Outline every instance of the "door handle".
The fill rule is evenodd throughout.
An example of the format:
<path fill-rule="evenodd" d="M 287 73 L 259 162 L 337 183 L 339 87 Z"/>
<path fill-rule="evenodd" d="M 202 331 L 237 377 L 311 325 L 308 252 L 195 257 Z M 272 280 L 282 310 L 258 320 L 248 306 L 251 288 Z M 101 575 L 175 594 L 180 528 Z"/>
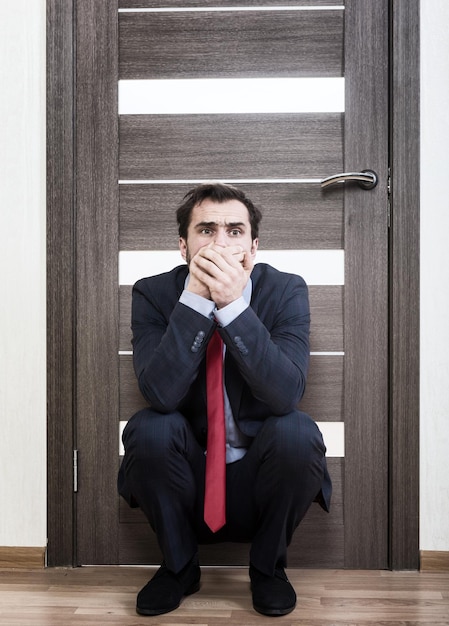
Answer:
<path fill-rule="evenodd" d="M 334 184 L 353 181 L 357 182 L 362 189 L 368 190 L 372 189 L 377 185 L 378 179 L 377 175 L 374 171 L 366 169 L 360 172 L 342 173 L 330 176 L 321 180 L 321 187 L 324 188 L 328 187 Z"/>

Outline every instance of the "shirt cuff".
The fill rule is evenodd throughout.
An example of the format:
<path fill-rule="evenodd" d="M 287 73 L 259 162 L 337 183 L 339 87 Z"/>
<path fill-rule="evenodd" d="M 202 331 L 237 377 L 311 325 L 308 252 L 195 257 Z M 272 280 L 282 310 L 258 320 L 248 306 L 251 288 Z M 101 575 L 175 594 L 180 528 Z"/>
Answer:
<path fill-rule="evenodd" d="M 179 302 L 185 305 L 199 313 L 208 318 L 212 318 L 215 307 L 215 303 L 197 294 L 184 290 L 179 298 Z"/>
<path fill-rule="evenodd" d="M 242 296 L 221 309 L 214 309 L 213 314 L 216 319 L 221 326 L 225 327 L 235 320 L 243 311 L 247 309 L 249 305 L 245 300 L 243 296 Z"/>

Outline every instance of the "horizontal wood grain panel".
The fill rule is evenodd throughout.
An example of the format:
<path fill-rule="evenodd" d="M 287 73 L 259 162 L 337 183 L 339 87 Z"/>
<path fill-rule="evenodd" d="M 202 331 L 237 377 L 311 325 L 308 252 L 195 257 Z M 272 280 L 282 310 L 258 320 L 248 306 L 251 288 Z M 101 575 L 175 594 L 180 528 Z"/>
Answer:
<path fill-rule="evenodd" d="M 343 350 L 343 286 L 309 286 L 309 297 L 311 313 L 311 352 L 331 351 L 339 352 Z M 132 285 L 121 285 L 119 291 L 120 329 L 120 337 L 119 350 L 124 351 L 132 350 L 131 340 L 132 336 L 130 325 L 131 317 Z"/>
<path fill-rule="evenodd" d="M 119 13 L 119 79 L 164 78 L 246 77 L 338 76 L 342 76 L 343 42 L 343 12 L 339 10 L 318 11 L 272 10 L 271 11 L 163 12 Z"/>
<path fill-rule="evenodd" d="M 323 524 L 330 525 L 338 525 L 343 524 L 343 479 L 344 459 L 340 458 L 327 458 L 327 465 L 332 482 L 332 494 L 331 509 L 329 514 L 324 514 L 321 507 L 313 505 L 309 510 L 301 523 L 303 525 Z M 140 508 L 131 508 L 123 498 L 120 498 L 120 513 L 119 515 L 120 523 L 129 524 L 135 524 L 146 523 L 146 518 Z"/>
<path fill-rule="evenodd" d="M 131 321 L 132 289 L 132 286 L 128 285 L 121 285 L 119 288 L 119 326 L 120 328 L 119 333 L 120 337 L 119 342 L 119 350 L 124 351 L 132 350 L 131 338 L 132 340 Z"/>
<path fill-rule="evenodd" d="M 180 179 L 291 178 L 323 178 L 331 173 L 342 171 L 342 114 L 284 114 L 199 115 L 125 115 L 120 117 L 119 177 L 123 180 L 156 179 Z"/>
<path fill-rule="evenodd" d="M 344 462 L 342 459 L 328 459 L 328 467 L 333 485 L 333 492 L 331 510 L 328 515 L 317 504 L 313 504 L 306 516 L 297 529 L 288 552 L 289 567 L 343 567 L 343 486 L 342 482 Z M 161 560 L 161 555 L 154 533 L 139 509 L 130 509 L 122 499 L 120 505 L 120 564 L 158 564 Z M 201 565 L 248 565 L 248 554 L 249 544 L 227 543 L 199 546 L 200 559 Z"/>
<path fill-rule="evenodd" d="M 296 531 L 288 551 L 288 565 L 292 568 L 344 568 L 344 525 L 321 524 L 309 525 L 301 524 Z M 138 524 L 119 524 L 119 565 L 131 564 L 136 565 L 160 565 L 162 558 L 155 535 L 148 523 Z M 226 543 L 199 546 L 199 556 L 201 565 L 244 566 L 248 566 L 249 543 Z"/>
<path fill-rule="evenodd" d="M 342 459 L 332 458 L 327 460 L 328 468 L 331 475 L 333 491 L 332 492 L 332 505 L 329 515 L 324 514 L 322 510 L 319 506 L 313 506 L 310 508 L 302 522 L 302 525 L 313 525 L 325 522 L 326 525 L 338 525 L 343 524 L 343 508 L 342 485 L 335 478 L 335 473 L 332 472 L 332 462 L 341 463 Z M 120 497 L 120 524 L 147 524 L 146 519 L 144 514 L 140 508 L 130 508 L 126 501 Z M 337 467 L 337 474 L 339 470 Z"/>
<path fill-rule="evenodd" d="M 263 216 L 260 228 L 260 247 L 268 249 L 339 249 L 343 247 L 343 188 L 337 188 L 330 193 L 323 192 L 319 184 L 260 184 L 236 184 L 262 211 Z M 120 185 L 120 250 L 143 250 L 147 249 L 170 250 L 177 246 L 178 237 L 175 212 L 183 197 L 195 184 L 172 184 Z"/>
<path fill-rule="evenodd" d="M 302 410 L 310 414 L 314 420 L 325 422 L 329 421 L 338 422 L 342 420 L 342 404 L 343 356 L 312 356 L 306 391 L 304 397 L 299 405 Z M 120 360 L 120 402 L 119 419 L 123 421 L 129 420 L 131 416 L 141 409 L 149 405 L 140 393 L 133 368 L 131 355 L 121 355 Z"/>
<path fill-rule="evenodd" d="M 343 342 L 343 286 L 313 285 L 309 287 L 309 300 L 311 317 L 310 336 L 311 352 L 343 351 L 344 347 Z"/>
<path fill-rule="evenodd" d="M 332 421 L 343 421 L 344 417 L 343 410 L 343 356 L 328 356 L 312 355 L 310 359 L 310 364 L 305 393 L 299 405 L 299 408 L 312 416 L 314 420 L 323 422 Z"/>

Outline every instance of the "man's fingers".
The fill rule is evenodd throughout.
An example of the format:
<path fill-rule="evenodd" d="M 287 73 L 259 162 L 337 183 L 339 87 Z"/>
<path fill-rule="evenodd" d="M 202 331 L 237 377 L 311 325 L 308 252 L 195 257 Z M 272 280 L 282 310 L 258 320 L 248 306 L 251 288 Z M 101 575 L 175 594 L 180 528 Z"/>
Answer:
<path fill-rule="evenodd" d="M 230 267 L 228 263 L 224 259 L 218 255 L 214 257 L 213 255 L 208 255 L 198 254 L 194 260 L 196 271 L 211 277 L 218 278 L 226 269 L 226 267 Z"/>
<path fill-rule="evenodd" d="M 208 260 L 214 264 L 223 271 L 227 271 L 227 265 L 234 267 L 236 267 L 244 261 L 245 255 L 241 246 L 237 245 L 234 246 L 224 247 L 213 244 L 213 245 L 204 247 L 198 252 L 198 256 Z"/>

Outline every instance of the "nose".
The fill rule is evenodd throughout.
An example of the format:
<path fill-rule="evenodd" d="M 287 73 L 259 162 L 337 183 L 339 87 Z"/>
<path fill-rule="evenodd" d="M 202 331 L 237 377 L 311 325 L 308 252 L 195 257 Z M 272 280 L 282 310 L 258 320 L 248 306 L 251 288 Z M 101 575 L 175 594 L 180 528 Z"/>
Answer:
<path fill-rule="evenodd" d="M 221 246 L 226 247 L 227 242 L 226 239 L 226 233 L 224 228 L 218 228 L 216 232 L 215 239 L 215 243 Z"/>

